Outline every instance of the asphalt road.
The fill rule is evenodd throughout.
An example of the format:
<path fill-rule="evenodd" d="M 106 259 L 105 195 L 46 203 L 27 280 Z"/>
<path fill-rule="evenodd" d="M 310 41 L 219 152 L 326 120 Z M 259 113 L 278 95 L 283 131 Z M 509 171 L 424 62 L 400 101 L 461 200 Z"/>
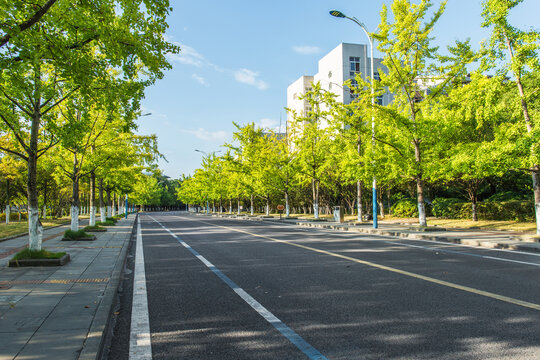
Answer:
<path fill-rule="evenodd" d="M 140 214 L 148 304 L 148 314 L 153 359 L 489 359 L 540 359 L 540 255 L 481 249 L 438 243 L 302 228 L 270 222 L 243 221 L 172 213 Z M 128 358 L 126 347 L 131 310 L 129 296 L 124 296 L 109 359 Z"/>

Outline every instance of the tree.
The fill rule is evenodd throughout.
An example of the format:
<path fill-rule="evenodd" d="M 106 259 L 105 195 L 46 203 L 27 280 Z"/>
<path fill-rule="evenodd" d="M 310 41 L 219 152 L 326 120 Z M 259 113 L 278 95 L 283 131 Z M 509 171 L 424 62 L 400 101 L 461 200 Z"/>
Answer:
<path fill-rule="evenodd" d="M 321 89 L 320 83 L 312 85 L 312 90 L 307 92 L 304 96 L 311 109 L 302 116 L 293 115 L 293 119 L 290 124 L 292 144 L 290 145 L 296 150 L 297 177 L 301 185 L 311 184 L 313 209 L 315 218 L 319 219 L 319 198 L 321 185 L 326 185 L 328 170 L 332 165 L 330 162 L 329 152 L 331 140 L 331 130 L 328 125 L 332 120 L 332 112 L 335 103 L 334 94 Z"/>
<path fill-rule="evenodd" d="M 134 0 L 96 3 L 84 2 L 75 5 L 68 1 L 49 2 L 49 7 L 40 7 L 48 14 L 35 17 L 36 21 L 23 26 L 9 19 L 28 19 L 26 7 L 17 2 L 2 13 L 2 24 L 7 24 L 0 50 L 0 116 L 3 126 L 0 131 L 13 133 L 19 144 L 18 148 L 0 147 L 1 150 L 20 157 L 28 163 L 29 246 L 31 250 L 41 250 L 41 238 L 38 217 L 37 166 L 38 158 L 59 141 L 54 131 L 58 120 L 58 105 L 74 95 L 89 92 L 103 85 L 112 68 L 121 70 L 116 78 L 133 79 L 144 71 L 144 84 L 150 84 L 163 75 L 161 70 L 170 67 L 165 58 L 165 53 L 177 51 L 176 47 L 166 42 L 163 35 L 167 25 L 165 19 L 170 9 L 168 1 L 156 0 L 145 1 Z M 31 26 L 38 22 L 40 26 Z"/>
<path fill-rule="evenodd" d="M 394 0 L 391 6 L 393 23 L 388 23 L 388 10 L 384 4 L 381 14 L 381 21 L 379 33 L 373 36 L 379 41 L 378 49 L 385 54 L 383 64 L 389 72 L 380 71 L 381 85 L 388 88 L 395 98 L 387 107 L 376 107 L 379 124 L 377 128 L 377 139 L 397 152 L 404 161 L 403 173 L 413 178 L 416 184 L 419 221 L 421 226 L 427 226 L 424 193 L 424 180 L 425 166 L 430 147 L 436 140 L 436 121 L 425 116 L 425 112 L 444 91 L 448 84 L 465 72 L 464 65 L 473 59 L 468 43 L 459 43 L 454 47 L 449 47 L 450 56 L 443 57 L 438 54 L 438 49 L 431 44 L 431 32 L 444 10 L 446 2 L 442 2 L 431 18 L 424 23 L 431 5 L 431 0 L 423 0 L 418 4 L 411 4 L 409 0 Z M 386 138 L 379 135 L 385 132 L 381 127 L 386 127 Z"/>
<path fill-rule="evenodd" d="M 162 188 L 158 184 L 158 180 L 152 176 L 143 174 L 138 177 L 137 181 L 134 186 L 132 194 L 130 198 L 133 203 L 138 204 L 143 206 L 150 205 L 159 205 L 162 193 Z"/>
<path fill-rule="evenodd" d="M 487 48 L 486 64 L 494 68 L 497 60 L 506 58 L 508 62 L 501 65 L 500 69 L 503 74 L 510 71 L 518 93 L 516 100 L 521 108 L 523 122 L 521 126 L 520 143 L 527 143 L 526 151 L 520 158 L 518 167 L 525 168 L 531 173 L 533 186 L 536 216 L 537 235 L 540 235 L 540 129 L 538 118 L 534 118 L 530 108 L 532 97 L 539 89 L 538 82 L 533 82 L 527 87 L 523 79 L 540 71 L 540 61 L 539 57 L 540 43 L 540 32 L 536 30 L 525 31 L 515 28 L 509 23 L 508 18 L 510 11 L 524 0 L 484 0 L 482 4 L 483 8 L 482 14 L 484 21 L 482 26 L 493 28 Z M 506 52 L 506 57 L 502 54 Z"/>

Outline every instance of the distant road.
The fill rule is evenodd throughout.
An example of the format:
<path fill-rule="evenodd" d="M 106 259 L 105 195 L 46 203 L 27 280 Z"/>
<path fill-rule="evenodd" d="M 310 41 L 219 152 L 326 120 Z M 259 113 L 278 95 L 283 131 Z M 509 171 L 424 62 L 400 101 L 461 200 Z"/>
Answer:
<path fill-rule="evenodd" d="M 152 359 L 488 359 L 540 359 L 540 256 L 412 240 L 302 228 L 268 221 L 257 222 L 188 215 L 184 213 L 150 213 L 140 215 L 146 284 Z M 127 331 L 117 333 L 117 343 L 126 344 Z M 137 317 L 144 318 L 144 313 L 137 309 Z"/>

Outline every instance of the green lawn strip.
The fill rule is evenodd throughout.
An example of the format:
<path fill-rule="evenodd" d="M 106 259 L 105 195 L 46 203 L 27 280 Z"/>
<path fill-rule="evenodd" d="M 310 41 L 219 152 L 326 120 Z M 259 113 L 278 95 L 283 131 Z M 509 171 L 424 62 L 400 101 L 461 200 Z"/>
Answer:
<path fill-rule="evenodd" d="M 50 252 L 46 250 L 33 251 L 27 248 L 15 254 L 12 260 L 36 259 L 59 259 L 67 253 L 65 252 Z"/>
<path fill-rule="evenodd" d="M 106 230 L 106 228 L 98 225 L 91 226 L 89 225 L 83 228 L 84 231 L 101 231 Z"/>
<path fill-rule="evenodd" d="M 64 235 L 66 238 L 73 239 L 85 238 L 92 237 L 92 235 L 87 233 L 82 229 L 81 229 L 77 231 L 73 231 L 69 229 L 67 230 L 66 230 Z"/>
<path fill-rule="evenodd" d="M 96 221 L 96 226 L 115 226 L 116 223 L 114 221 L 108 220 L 104 222 L 98 221 L 97 223 Z"/>
<path fill-rule="evenodd" d="M 24 235 L 28 233 L 28 225 L 27 221 L 23 221 L 19 222 L 10 222 L 9 224 L 1 223 L 0 226 L 0 239 L 11 237 L 18 235 Z M 70 218 L 62 218 L 60 219 L 42 219 L 41 222 L 45 229 L 61 225 L 70 224 Z"/>

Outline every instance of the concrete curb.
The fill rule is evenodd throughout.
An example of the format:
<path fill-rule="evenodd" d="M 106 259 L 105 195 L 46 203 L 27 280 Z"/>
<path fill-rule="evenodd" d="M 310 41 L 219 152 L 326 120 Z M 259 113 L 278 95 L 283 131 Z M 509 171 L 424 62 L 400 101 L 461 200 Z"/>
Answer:
<path fill-rule="evenodd" d="M 127 253 L 133 233 L 135 227 L 137 223 L 138 214 L 136 214 L 128 240 L 124 245 L 116 262 L 109 282 L 105 290 L 84 343 L 83 347 L 78 359 L 83 360 L 98 360 L 102 358 L 107 336 L 112 330 L 112 322 L 114 307 L 118 294 L 118 290 L 124 270 L 127 257 Z"/>
<path fill-rule="evenodd" d="M 473 246 L 489 248 L 516 250 L 527 252 L 540 252 L 540 247 L 530 240 L 523 240 L 530 236 L 518 236 L 512 235 L 508 236 L 508 240 L 502 240 L 498 242 L 467 239 L 460 239 L 455 237 L 451 237 L 432 235 L 427 235 L 403 231 L 372 229 L 358 228 L 353 226 L 325 224 L 306 222 L 296 222 L 295 224 L 299 226 L 319 228 L 325 228 L 334 230 L 349 231 L 353 231 L 375 235 L 399 237 L 420 240 L 425 240 Z M 512 243 L 519 240 L 522 243 Z"/>
<path fill-rule="evenodd" d="M 357 232 L 369 234 L 377 236 L 388 236 L 412 239 L 415 240 L 425 240 L 446 243 L 495 249 L 501 249 L 514 250 L 528 252 L 540 253 L 540 236 L 530 235 L 508 235 L 508 240 L 492 241 L 469 239 L 462 239 L 455 237 L 449 237 L 442 235 L 429 235 L 430 232 L 437 231 L 445 231 L 448 229 L 442 228 L 434 228 L 422 234 L 416 233 L 414 229 L 404 230 L 387 230 L 364 228 L 360 228 L 353 225 L 324 223 L 324 221 L 319 222 L 301 221 L 294 221 L 276 218 L 259 218 L 251 217 L 249 218 L 227 214 L 228 215 L 218 215 L 216 216 L 247 221 L 264 221 L 283 222 L 299 226 L 328 229 L 340 231 Z M 465 229 L 468 230 L 479 230 L 477 229 Z M 203 216 L 207 214 L 197 214 Z"/>

